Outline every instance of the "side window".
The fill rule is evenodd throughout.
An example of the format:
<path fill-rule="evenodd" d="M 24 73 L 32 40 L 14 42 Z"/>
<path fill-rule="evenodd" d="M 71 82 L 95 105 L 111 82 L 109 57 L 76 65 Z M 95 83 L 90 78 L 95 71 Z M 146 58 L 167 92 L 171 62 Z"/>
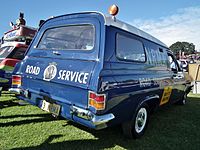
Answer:
<path fill-rule="evenodd" d="M 132 61 L 145 62 L 146 59 L 145 56 L 144 48 L 142 42 L 133 38 L 127 37 L 123 35 L 117 34 L 116 41 L 116 52 L 117 58 L 127 61 Z"/>

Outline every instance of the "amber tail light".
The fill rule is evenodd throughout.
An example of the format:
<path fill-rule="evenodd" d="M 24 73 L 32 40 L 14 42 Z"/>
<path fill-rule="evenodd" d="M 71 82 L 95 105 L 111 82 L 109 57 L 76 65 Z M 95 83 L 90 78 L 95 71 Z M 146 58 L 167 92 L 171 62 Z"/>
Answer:
<path fill-rule="evenodd" d="M 21 86 L 22 81 L 21 80 L 21 76 L 19 75 L 13 75 L 12 78 L 12 86 Z"/>
<path fill-rule="evenodd" d="M 89 94 L 89 106 L 93 107 L 97 110 L 104 110 L 105 108 L 106 99 L 106 95 L 104 94 L 98 94 L 94 92 L 90 91 L 89 92 L 88 96 Z"/>

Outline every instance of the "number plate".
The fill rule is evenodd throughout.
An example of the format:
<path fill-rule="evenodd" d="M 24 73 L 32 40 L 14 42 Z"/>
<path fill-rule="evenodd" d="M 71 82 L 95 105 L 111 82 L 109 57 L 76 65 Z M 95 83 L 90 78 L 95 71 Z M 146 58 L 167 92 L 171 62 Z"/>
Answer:
<path fill-rule="evenodd" d="M 61 108 L 60 105 L 50 103 L 44 100 L 43 100 L 41 108 L 42 109 L 53 114 L 58 116 L 59 115 L 60 109 Z"/>

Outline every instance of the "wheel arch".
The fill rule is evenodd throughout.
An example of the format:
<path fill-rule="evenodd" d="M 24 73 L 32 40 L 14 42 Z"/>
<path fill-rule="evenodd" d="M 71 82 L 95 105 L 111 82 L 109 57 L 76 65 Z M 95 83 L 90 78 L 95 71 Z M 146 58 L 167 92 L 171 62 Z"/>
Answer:
<path fill-rule="evenodd" d="M 140 103 L 137 107 L 139 108 L 143 103 L 146 103 L 148 105 L 150 113 L 153 113 L 155 109 L 159 107 L 159 103 L 160 97 L 159 95 L 148 95 L 150 96 L 146 96 Z"/>

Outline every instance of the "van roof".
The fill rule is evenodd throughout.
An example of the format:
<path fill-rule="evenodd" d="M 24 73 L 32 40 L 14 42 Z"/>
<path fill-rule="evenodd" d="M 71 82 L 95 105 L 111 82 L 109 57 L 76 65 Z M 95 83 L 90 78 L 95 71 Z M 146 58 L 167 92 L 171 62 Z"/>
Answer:
<path fill-rule="evenodd" d="M 58 16 L 49 18 L 48 20 L 52 20 L 51 19 L 60 17 L 65 16 L 73 15 L 90 14 L 98 14 L 102 16 L 103 16 L 103 17 L 105 21 L 105 25 L 109 26 L 113 26 L 121 29 L 134 34 L 151 41 L 160 45 L 164 47 L 168 48 L 168 46 L 156 38 L 149 34 L 129 24 L 124 22 L 117 19 L 113 19 L 112 16 L 107 16 L 104 14 L 100 12 L 96 11 L 91 11 L 87 12 L 74 13 Z"/>
<path fill-rule="evenodd" d="M 105 24 L 108 26 L 113 26 L 129 32 L 144 38 L 151 41 L 156 43 L 164 47 L 168 47 L 168 46 L 156 38 L 149 34 L 129 24 L 124 22 L 117 19 L 114 19 L 110 16 L 106 16 L 104 15 L 105 20 Z"/>

